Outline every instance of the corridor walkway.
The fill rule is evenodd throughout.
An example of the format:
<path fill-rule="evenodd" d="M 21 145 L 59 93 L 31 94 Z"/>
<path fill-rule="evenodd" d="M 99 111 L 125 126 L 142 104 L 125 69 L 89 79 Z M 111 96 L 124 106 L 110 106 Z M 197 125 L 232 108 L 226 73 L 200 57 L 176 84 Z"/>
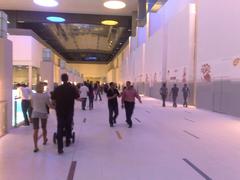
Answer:
<path fill-rule="evenodd" d="M 200 110 L 193 108 L 172 108 L 170 103 L 166 108 L 161 108 L 161 101 L 152 98 L 144 97 L 143 104 L 136 103 L 136 107 L 133 117 L 134 124 L 132 129 L 127 128 L 125 121 L 125 112 L 121 109 L 115 128 L 110 128 L 108 122 L 108 112 L 105 98 L 102 102 L 97 101 L 93 111 L 84 111 L 80 110 L 80 106 L 77 102 L 74 119 L 75 123 L 74 131 L 76 132 L 76 142 L 68 148 L 64 147 L 64 154 L 60 155 L 57 152 L 57 147 L 52 141 L 52 136 L 56 129 L 56 122 L 55 113 L 51 112 L 48 124 L 48 144 L 43 147 L 41 136 L 39 149 L 39 153 L 33 153 L 32 131 L 32 127 L 22 127 L 11 130 L 8 134 L 0 139 L 0 180 L 13 180 L 17 179 L 30 180 L 66 180 L 70 179 L 79 180 L 200 180 L 204 179 L 227 180 L 240 180 L 240 119 L 238 118 L 207 111 Z"/>

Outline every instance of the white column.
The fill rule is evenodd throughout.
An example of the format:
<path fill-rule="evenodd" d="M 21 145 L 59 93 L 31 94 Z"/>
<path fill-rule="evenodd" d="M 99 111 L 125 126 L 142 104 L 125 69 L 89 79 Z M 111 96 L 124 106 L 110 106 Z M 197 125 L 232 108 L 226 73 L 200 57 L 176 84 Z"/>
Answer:
<path fill-rule="evenodd" d="M 32 66 L 28 66 L 28 85 L 31 90 L 32 88 Z"/>
<path fill-rule="evenodd" d="M 41 81 L 45 81 L 45 79 L 48 83 L 48 90 L 51 91 L 53 90 L 54 86 L 54 65 L 52 61 L 42 61 L 40 65 L 40 71 Z"/>
<path fill-rule="evenodd" d="M 12 73 L 13 69 L 12 60 L 12 42 L 7 39 L 1 38 L 0 39 L 0 88 L 1 86 L 0 93 L 0 136 L 1 136 L 6 133 L 9 128 L 11 127 L 12 121 Z"/>

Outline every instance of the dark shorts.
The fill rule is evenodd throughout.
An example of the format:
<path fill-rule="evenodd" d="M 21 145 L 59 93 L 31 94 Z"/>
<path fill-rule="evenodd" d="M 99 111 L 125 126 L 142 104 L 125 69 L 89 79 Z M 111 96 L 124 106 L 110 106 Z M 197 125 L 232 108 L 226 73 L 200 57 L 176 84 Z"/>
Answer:
<path fill-rule="evenodd" d="M 47 123 L 47 119 L 33 118 L 32 119 L 33 129 L 36 129 L 34 130 L 39 129 L 39 120 L 41 120 L 41 125 L 42 129 L 46 129 Z"/>

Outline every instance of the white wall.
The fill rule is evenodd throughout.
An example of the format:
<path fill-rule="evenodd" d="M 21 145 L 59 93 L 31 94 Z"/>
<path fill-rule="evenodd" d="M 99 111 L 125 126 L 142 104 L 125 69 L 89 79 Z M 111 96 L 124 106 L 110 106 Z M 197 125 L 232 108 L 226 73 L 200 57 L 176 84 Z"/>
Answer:
<path fill-rule="evenodd" d="M 164 46 L 163 31 L 161 28 L 159 31 L 152 35 L 146 43 L 146 52 L 144 62 L 144 70 L 143 74 L 144 76 L 144 80 L 148 79 L 149 82 L 153 81 L 155 75 L 156 76 L 157 76 L 158 81 L 161 81 L 162 79 L 162 72 L 163 54 L 163 48 Z"/>
<path fill-rule="evenodd" d="M 31 65 L 36 67 L 40 67 L 40 63 L 42 60 L 43 49 L 47 47 L 44 46 L 35 39 L 33 38 L 31 38 L 32 49 L 31 52 Z"/>
<path fill-rule="evenodd" d="M 185 8 L 181 8 L 183 9 L 177 13 L 176 16 L 172 16 L 169 20 L 167 28 L 167 79 L 168 81 L 177 82 L 184 82 L 184 79 L 187 79 L 187 81 L 191 81 L 194 79 L 189 79 L 189 77 L 193 77 L 192 75 L 193 63 L 194 59 L 193 58 L 193 52 L 194 50 L 192 46 L 191 46 L 193 41 L 194 43 L 194 37 L 190 35 L 192 31 L 191 28 L 194 28 L 195 23 L 191 24 L 190 17 L 191 15 L 195 16 L 195 14 L 190 14 L 190 8 L 189 4 L 186 4 Z"/>
<path fill-rule="evenodd" d="M 13 64 L 16 65 L 29 65 L 32 57 L 32 52 L 31 54 L 32 47 L 31 36 L 21 36 L 9 35 L 8 38 L 10 40 L 13 42 Z"/>
<path fill-rule="evenodd" d="M 8 38 L 10 40 L 13 42 L 13 65 L 29 65 L 37 67 L 40 67 L 40 63 L 42 60 L 42 53 L 44 46 L 32 37 L 30 36 L 9 35 Z"/>
<path fill-rule="evenodd" d="M 240 13 L 239 9 L 240 5 L 240 1 L 234 0 L 229 0 L 226 4 L 226 1 L 222 0 L 202 0 L 198 2 L 198 40 L 197 49 L 198 69 L 197 73 L 198 81 L 204 81 L 203 75 L 201 72 L 201 67 L 205 64 L 210 65 L 211 69 L 210 75 L 212 80 L 221 79 L 236 79 L 240 80 L 240 63 L 236 66 L 233 65 L 233 61 L 238 57 L 240 57 L 240 39 L 239 41 L 240 23 L 239 19 L 240 17 Z"/>

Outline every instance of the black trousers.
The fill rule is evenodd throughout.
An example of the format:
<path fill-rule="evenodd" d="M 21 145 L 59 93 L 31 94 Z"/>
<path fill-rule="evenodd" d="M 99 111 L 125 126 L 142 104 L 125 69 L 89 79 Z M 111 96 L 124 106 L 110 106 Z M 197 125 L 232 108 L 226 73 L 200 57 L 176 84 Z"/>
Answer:
<path fill-rule="evenodd" d="M 24 120 L 25 124 L 29 124 L 29 118 L 31 118 L 32 110 L 30 100 L 22 100 L 21 104 L 22 108 L 23 116 L 24 116 Z"/>
<path fill-rule="evenodd" d="M 112 125 L 116 122 L 116 118 L 117 118 L 119 110 L 118 112 L 118 104 L 108 104 L 109 114 L 109 124 Z"/>
<path fill-rule="evenodd" d="M 93 109 L 93 106 L 94 96 L 89 96 L 89 109 Z"/>
<path fill-rule="evenodd" d="M 72 131 L 73 115 L 73 113 L 70 113 L 66 114 L 57 114 L 57 136 L 58 150 L 62 150 L 63 148 L 63 136 L 66 136 L 66 144 L 70 144 L 70 140 Z"/>
<path fill-rule="evenodd" d="M 86 104 L 87 98 L 81 98 L 82 102 L 82 109 L 85 110 L 86 108 Z"/>
<path fill-rule="evenodd" d="M 125 105 L 126 119 L 127 122 L 130 127 L 132 126 L 132 122 L 131 118 L 134 110 L 135 104 L 134 102 L 129 102 L 125 101 L 124 104 Z"/>
<path fill-rule="evenodd" d="M 183 106 L 187 107 L 188 106 L 187 101 L 187 96 L 183 96 L 184 100 Z"/>
<path fill-rule="evenodd" d="M 97 90 L 96 93 L 95 97 L 95 101 L 97 101 L 99 95 L 100 102 L 102 100 L 100 92 L 100 90 Z"/>
<path fill-rule="evenodd" d="M 173 107 L 177 107 L 177 102 L 176 104 L 177 96 L 172 96 L 173 102 Z"/>
<path fill-rule="evenodd" d="M 166 97 L 168 96 L 164 95 L 161 95 L 163 103 L 162 106 L 165 107 L 166 105 L 165 106 Z"/>

